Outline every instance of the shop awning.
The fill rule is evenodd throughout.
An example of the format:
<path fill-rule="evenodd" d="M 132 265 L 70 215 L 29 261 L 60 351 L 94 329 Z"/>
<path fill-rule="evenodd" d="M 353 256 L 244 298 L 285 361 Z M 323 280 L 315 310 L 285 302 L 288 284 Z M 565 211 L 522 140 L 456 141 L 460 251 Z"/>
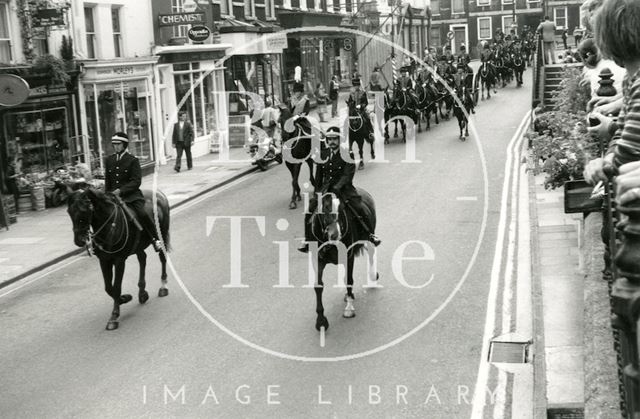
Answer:
<path fill-rule="evenodd" d="M 223 18 L 218 26 L 220 33 L 226 33 L 249 32 L 259 32 L 259 28 L 249 23 L 237 20 L 233 18 Z"/>
<path fill-rule="evenodd" d="M 232 48 L 232 44 L 224 43 L 219 43 L 215 44 L 189 44 L 173 46 L 157 46 L 154 53 L 160 57 L 159 63 L 172 63 L 198 61 L 218 60 L 225 57 L 228 49 Z"/>
<path fill-rule="evenodd" d="M 318 12 L 300 11 L 281 11 L 279 14 L 282 27 L 286 29 L 314 26 L 332 26 L 339 28 L 343 19 L 343 15 L 339 14 Z"/>

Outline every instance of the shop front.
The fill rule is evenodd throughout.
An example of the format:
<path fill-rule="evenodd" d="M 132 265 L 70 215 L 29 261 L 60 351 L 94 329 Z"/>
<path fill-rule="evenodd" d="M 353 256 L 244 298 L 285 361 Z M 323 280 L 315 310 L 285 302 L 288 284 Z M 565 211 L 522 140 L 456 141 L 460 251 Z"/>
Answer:
<path fill-rule="evenodd" d="M 199 45 L 164 46 L 155 48 L 159 58 L 157 70 L 159 108 L 161 112 L 160 138 L 163 144 L 159 149 L 162 151 L 161 162 L 174 153 L 172 145 L 172 134 L 174 125 L 177 121 L 178 112 L 185 111 L 189 121 L 193 124 L 195 137 L 191 152 L 195 157 L 204 155 L 216 149 L 221 141 L 227 140 L 228 118 L 223 67 L 219 62 L 230 45 L 226 44 L 203 44 Z"/>
<path fill-rule="evenodd" d="M 49 77 L 45 75 L 30 74 L 28 71 L 20 74 L 30 86 L 29 98 L 20 105 L 13 107 L 0 107 L 0 178 L 1 193 L 18 196 L 20 188 L 29 188 L 54 176 L 56 171 L 85 161 L 77 116 L 77 92 L 74 88 L 77 72 L 70 73 L 70 81 L 65 85 L 49 85 Z"/>
<path fill-rule="evenodd" d="M 86 160 L 90 162 L 93 170 L 99 172 L 103 170 L 104 158 L 113 153 L 111 138 L 115 132 L 126 132 L 129 138 L 129 152 L 138 157 L 143 168 L 152 166 L 156 158 L 156 147 L 154 142 L 157 137 L 157 124 L 155 114 L 155 97 L 153 85 L 153 68 L 157 60 L 154 56 L 130 60 L 88 61 L 80 63 L 84 73 L 79 82 L 80 108 L 81 114 L 85 116 L 82 121 L 82 131 L 86 134 L 83 138 Z"/>

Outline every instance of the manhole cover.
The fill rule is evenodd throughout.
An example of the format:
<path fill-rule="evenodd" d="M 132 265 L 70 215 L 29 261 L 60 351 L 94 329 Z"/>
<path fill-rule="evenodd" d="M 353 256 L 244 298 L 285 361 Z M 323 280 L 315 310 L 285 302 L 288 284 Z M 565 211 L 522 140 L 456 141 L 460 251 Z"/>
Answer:
<path fill-rule="evenodd" d="M 489 355 L 489 362 L 500 363 L 526 363 L 527 358 L 528 342 L 503 342 L 493 341 L 490 346 Z"/>

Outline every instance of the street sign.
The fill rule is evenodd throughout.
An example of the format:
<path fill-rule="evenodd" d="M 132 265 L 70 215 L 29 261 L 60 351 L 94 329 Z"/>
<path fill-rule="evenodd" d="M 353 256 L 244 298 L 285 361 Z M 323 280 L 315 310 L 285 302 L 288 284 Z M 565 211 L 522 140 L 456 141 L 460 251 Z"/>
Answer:
<path fill-rule="evenodd" d="M 205 14 L 201 12 L 196 13 L 186 13 L 166 14 L 162 14 L 158 15 L 158 23 L 159 27 L 184 25 L 191 24 L 203 24 L 205 21 Z"/>
<path fill-rule="evenodd" d="M 35 27 L 62 26 L 66 25 L 65 24 L 64 14 L 65 8 L 57 8 L 55 9 L 37 9 L 33 11 L 32 20 L 32 25 Z"/>
<path fill-rule="evenodd" d="M 0 74 L 0 106 L 4 106 L 9 107 L 18 105 L 24 102 L 29 97 L 29 86 L 27 82 L 19 76 L 8 74 Z"/>
<path fill-rule="evenodd" d="M 192 41 L 196 42 L 200 42 L 204 41 L 210 37 L 211 33 L 208 27 L 204 26 L 194 26 L 188 31 L 187 35 Z"/>

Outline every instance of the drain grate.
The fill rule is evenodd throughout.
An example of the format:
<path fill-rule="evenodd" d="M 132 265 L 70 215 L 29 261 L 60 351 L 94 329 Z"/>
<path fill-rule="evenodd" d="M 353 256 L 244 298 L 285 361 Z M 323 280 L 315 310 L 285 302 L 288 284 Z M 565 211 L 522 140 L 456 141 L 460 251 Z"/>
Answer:
<path fill-rule="evenodd" d="M 489 354 L 489 362 L 498 363 L 527 363 L 527 354 L 529 343 L 527 342 L 506 342 L 492 341 L 490 345 Z"/>

